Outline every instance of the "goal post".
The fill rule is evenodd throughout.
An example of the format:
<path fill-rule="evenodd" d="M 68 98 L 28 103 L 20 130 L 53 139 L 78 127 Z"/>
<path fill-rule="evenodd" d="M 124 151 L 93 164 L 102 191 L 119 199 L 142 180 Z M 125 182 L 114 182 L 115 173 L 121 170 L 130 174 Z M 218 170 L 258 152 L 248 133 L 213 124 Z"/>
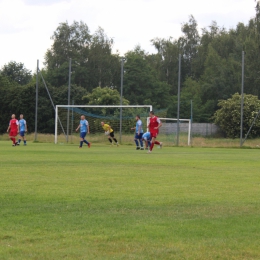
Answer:
<path fill-rule="evenodd" d="M 138 113 L 142 118 L 144 123 L 147 116 L 152 109 L 152 105 L 56 105 L 55 112 L 55 145 L 59 142 L 68 142 L 69 136 L 63 133 L 70 133 L 71 141 L 74 136 L 74 130 L 78 124 L 80 119 L 80 115 L 84 115 L 88 121 L 90 126 L 90 133 L 97 136 L 104 132 L 99 122 L 105 121 L 105 123 L 109 123 L 116 132 L 117 135 L 120 134 L 120 141 L 122 133 L 129 135 L 131 134 L 130 128 L 135 125 L 135 117 Z M 70 132 L 66 127 L 70 126 Z M 67 116 L 69 111 L 70 115 L 69 117 Z M 68 122 L 68 117 L 71 123 Z M 103 135 L 102 136 L 102 140 L 104 140 Z M 95 141 L 98 139 L 97 137 Z"/>
<path fill-rule="evenodd" d="M 158 140 L 170 145 L 174 144 L 177 135 L 178 119 L 174 118 L 168 118 L 158 117 L 162 123 L 162 127 L 160 127 L 159 133 Z M 191 119 L 179 119 L 179 131 L 181 139 L 181 143 L 184 145 L 186 145 L 186 143 L 189 147 L 191 143 Z M 149 122 L 149 117 L 147 117 L 147 125 Z"/>

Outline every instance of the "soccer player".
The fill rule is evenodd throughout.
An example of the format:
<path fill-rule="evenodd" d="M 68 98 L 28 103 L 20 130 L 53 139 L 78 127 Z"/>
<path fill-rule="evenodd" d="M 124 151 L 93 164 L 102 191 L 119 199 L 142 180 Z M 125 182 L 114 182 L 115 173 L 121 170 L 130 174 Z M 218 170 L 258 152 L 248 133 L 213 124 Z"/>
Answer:
<path fill-rule="evenodd" d="M 146 145 L 145 149 L 148 150 L 148 146 L 149 148 L 151 144 L 150 141 L 151 143 L 151 137 L 150 132 L 147 132 L 143 134 L 142 138 L 145 143 L 145 147 Z"/>
<path fill-rule="evenodd" d="M 108 139 L 111 144 L 113 144 L 112 138 L 118 147 L 118 145 L 119 145 L 117 140 L 114 136 L 114 132 L 110 125 L 106 124 L 103 122 L 101 122 L 101 125 L 104 130 L 106 135 L 108 135 Z"/>
<path fill-rule="evenodd" d="M 20 145 L 18 144 L 20 143 L 16 142 L 15 136 L 16 137 L 19 131 L 19 123 L 17 119 L 15 118 L 15 114 L 12 114 L 7 131 L 8 132 L 9 132 L 9 137 L 12 141 L 13 142 L 12 146 Z M 10 132 L 8 131 L 10 130 Z"/>
<path fill-rule="evenodd" d="M 163 125 L 162 124 L 160 120 L 157 116 L 155 116 L 153 111 L 150 111 L 150 116 L 148 126 L 151 137 L 151 142 L 150 151 L 149 149 L 148 153 L 151 153 L 153 149 L 154 145 L 154 144 L 158 144 L 162 149 L 162 142 L 159 142 L 155 140 L 159 132 L 159 128 Z"/>
<path fill-rule="evenodd" d="M 21 139 L 23 139 L 24 145 L 27 145 L 26 141 L 25 132 L 27 132 L 27 126 L 26 121 L 23 117 L 23 114 L 20 115 L 19 126 L 19 130 L 20 138 L 18 140 L 19 145 L 21 141 Z"/>
<path fill-rule="evenodd" d="M 136 144 L 136 150 L 144 150 L 142 138 L 143 134 L 142 122 L 139 115 L 136 115 L 136 127 L 132 128 L 131 129 L 131 130 L 135 130 L 135 136 L 134 140 Z M 139 145 L 140 142 L 140 147 Z"/>
<path fill-rule="evenodd" d="M 89 142 L 85 139 L 86 135 L 90 133 L 89 129 L 89 125 L 87 120 L 86 120 L 84 115 L 81 115 L 81 118 L 80 123 L 76 130 L 77 133 L 78 129 L 80 129 L 80 144 L 79 148 L 82 148 L 83 143 L 86 143 L 90 149 L 91 143 Z"/>

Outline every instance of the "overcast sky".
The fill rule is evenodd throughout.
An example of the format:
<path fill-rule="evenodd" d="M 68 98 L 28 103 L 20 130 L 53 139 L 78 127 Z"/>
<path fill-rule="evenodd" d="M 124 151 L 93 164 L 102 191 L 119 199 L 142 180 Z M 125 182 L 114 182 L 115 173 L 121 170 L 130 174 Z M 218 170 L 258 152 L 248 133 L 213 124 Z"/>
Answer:
<path fill-rule="evenodd" d="M 140 45 L 142 49 L 154 54 L 155 50 L 151 45 L 150 40 L 157 37 L 167 39 L 170 37 L 177 39 L 181 34 L 181 24 L 188 21 L 190 15 L 193 15 L 198 23 L 200 29 L 209 26 L 213 20 L 220 26 L 228 29 L 236 27 L 237 23 L 242 22 L 247 24 L 249 20 L 255 16 L 255 0 L 139 0 L 0 0 L 0 69 L 5 64 L 11 61 L 22 62 L 26 67 L 34 72 L 36 68 L 38 58 L 40 61 L 40 67 L 43 67 L 44 55 L 53 42 L 49 39 L 60 23 L 66 21 L 70 24 L 74 21 L 82 21 L 88 25 L 91 34 L 95 32 L 99 26 L 103 28 L 108 37 L 114 38 L 114 53 L 117 49 L 123 56 L 128 50 L 133 50 L 136 45 Z"/>

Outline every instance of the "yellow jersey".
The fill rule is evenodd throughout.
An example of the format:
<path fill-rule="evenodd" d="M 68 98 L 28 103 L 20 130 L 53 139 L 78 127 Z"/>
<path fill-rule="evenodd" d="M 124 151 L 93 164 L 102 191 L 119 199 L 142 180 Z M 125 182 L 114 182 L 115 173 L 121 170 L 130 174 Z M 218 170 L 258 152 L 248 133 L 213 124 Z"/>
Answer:
<path fill-rule="evenodd" d="M 108 124 L 104 124 L 102 127 L 105 131 L 109 131 L 110 133 L 114 131 L 113 130 Z"/>

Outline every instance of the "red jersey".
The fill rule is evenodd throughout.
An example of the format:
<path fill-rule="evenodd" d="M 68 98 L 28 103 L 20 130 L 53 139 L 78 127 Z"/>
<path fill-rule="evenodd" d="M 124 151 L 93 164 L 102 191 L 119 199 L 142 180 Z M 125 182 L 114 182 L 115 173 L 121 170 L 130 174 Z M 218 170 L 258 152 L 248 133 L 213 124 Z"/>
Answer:
<path fill-rule="evenodd" d="M 150 117 L 149 122 L 149 129 L 150 133 L 158 133 L 159 131 L 159 129 L 154 129 L 154 128 L 159 126 L 160 122 L 160 119 L 158 117 L 154 116 L 155 117 Z"/>
<path fill-rule="evenodd" d="M 12 132 L 17 132 L 18 130 L 18 125 L 19 123 L 17 119 L 11 119 L 9 123 L 11 133 Z"/>

